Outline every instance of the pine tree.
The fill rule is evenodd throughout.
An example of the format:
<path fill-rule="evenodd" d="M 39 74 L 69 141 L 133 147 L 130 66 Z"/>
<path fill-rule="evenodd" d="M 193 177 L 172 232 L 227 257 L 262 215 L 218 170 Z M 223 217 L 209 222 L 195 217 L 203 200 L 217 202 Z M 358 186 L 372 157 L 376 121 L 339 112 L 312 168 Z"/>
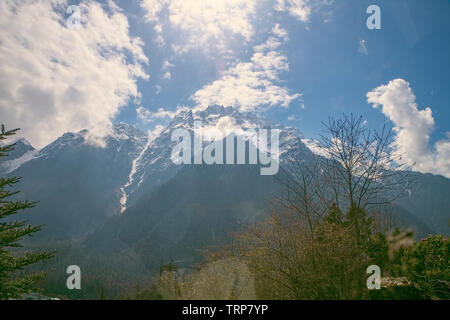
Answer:
<path fill-rule="evenodd" d="M 23 210 L 31 208 L 35 206 L 37 202 L 19 201 L 14 201 L 7 199 L 18 193 L 18 191 L 12 192 L 8 190 L 15 184 L 19 182 L 21 178 L 15 177 L 7 178 L 1 177 L 0 180 L 0 299 L 20 298 L 20 296 L 31 291 L 36 282 L 44 278 L 46 274 L 44 272 L 18 276 L 17 273 L 23 270 L 27 267 L 38 262 L 47 260 L 53 257 L 54 253 L 42 252 L 26 252 L 20 256 L 13 253 L 11 249 L 22 247 L 20 241 L 26 236 L 31 236 L 43 227 L 27 225 L 25 221 L 13 221 L 9 219 L 4 222 L 5 218 L 15 215 Z M 19 129 L 6 131 L 2 124 L 0 134 L 0 141 L 15 134 Z M 9 145 L 2 144 L 0 147 L 0 157 L 6 156 L 9 151 L 13 150 L 15 144 Z"/>

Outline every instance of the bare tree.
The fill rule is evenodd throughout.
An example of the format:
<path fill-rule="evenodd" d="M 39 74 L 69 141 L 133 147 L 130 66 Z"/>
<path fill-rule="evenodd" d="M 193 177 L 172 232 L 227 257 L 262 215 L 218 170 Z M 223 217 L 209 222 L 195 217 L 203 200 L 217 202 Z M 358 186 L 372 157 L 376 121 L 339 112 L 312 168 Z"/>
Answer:
<path fill-rule="evenodd" d="M 299 218 L 305 222 L 308 229 L 312 236 L 316 222 L 321 220 L 329 208 L 326 201 L 318 201 L 321 197 L 321 186 L 319 183 L 317 174 L 320 165 L 319 158 L 312 154 L 299 154 L 297 149 L 293 149 L 289 151 L 287 164 L 281 168 L 281 175 L 277 176 L 278 180 L 285 188 L 284 193 L 276 199 L 276 204 L 280 205 L 283 209 L 296 214 Z"/>
<path fill-rule="evenodd" d="M 345 209 L 352 205 L 365 209 L 386 210 L 379 207 L 389 207 L 392 202 L 405 194 L 413 182 L 411 175 L 412 164 L 408 164 L 404 162 L 394 143 L 392 131 L 385 127 L 379 132 L 367 129 L 363 122 L 362 117 L 348 116 L 344 114 L 342 119 L 329 118 L 328 123 L 324 123 L 325 130 L 316 144 L 320 154 L 306 155 L 300 155 L 293 150 L 290 154 L 289 159 L 283 169 L 284 173 L 279 180 L 285 185 L 286 193 L 278 200 L 284 207 L 297 212 L 305 218 L 312 232 L 316 220 L 320 220 L 332 205 L 336 204 L 338 208 Z"/>
<path fill-rule="evenodd" d="M 392 131 L 384 126 L 380 132 L 368 130 L 362 121 L 362 117 L 357 118 L 353 115 L 348 116 L 344 114 L 342 120 L 330 118 L 326 126 L 325 134 L 321 135 L 318 145 L 325 155 L 321 160 L 322 176 L 333 191 L 332 201 L 345 201 L 347 205 L 353 204 L 364 209 L 370 206 L 388 204 L 404 195 L 407 189 L 409 189 L 412 182 L 411 175 L 412 164 L 405 163 L 394 142 Z"/>

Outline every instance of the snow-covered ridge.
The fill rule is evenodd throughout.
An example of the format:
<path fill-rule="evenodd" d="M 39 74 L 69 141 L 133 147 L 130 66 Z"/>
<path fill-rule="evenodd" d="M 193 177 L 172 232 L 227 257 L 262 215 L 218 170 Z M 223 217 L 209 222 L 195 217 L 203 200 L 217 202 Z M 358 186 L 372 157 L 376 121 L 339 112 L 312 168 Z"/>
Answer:
<path fill-rule="evenodd" d="M 3 169 L 5 174 L 11 173 L 12 172 L 20 167 L 25 163 L 33 159 L 35 159 L 39 157 L 39 152 L 35 150 L 31 151 L 29 151 L 22 155 L 21 157 L 3 162 L 1 166 Z"/>
<path fill-rule="evenodd" d="M 38 153 L 26 139 L 22 138 L 19 138 L 12 141 L 4 144 L 10 145 L 14 144 L 14 148 L 10 151 L 6 157 L 0 160 L 4 160 L 0 163 L 0 171 L 5 174 L 5 173 L 9 173 L 15 170 L 25 163 L 34 158 L 38 157 Z"/>
<path fill-rule="evenodd" d="M 76 133 L 66 133 L 42 149 L 35 151 L 28 151 L 13 161 L 5 162 L 8 173 L 16 170 L 28 162 L 38 158 L 42 161 L 55 158 L 61 153 L 69 157 L 71 153 L 82 151 L 85 158 L 94 159 L 99 155 L 106 161 L 105 166 L 114 165 L 117 170 L 117 178 L 114 187 L 117 197 L 117 205 L 118 212 L 123 212 L 140 197 L 174 176 L 181 167 L 174 164 L 171 159 L 172 147 L 177 143 L 171 140 L 172 130 L 181 129 L 194 130 L 194 122 L 201 120 L 204 134 L 221 133 L 225 136 L 231 133 L 238 135 L 249 130 L 268 129 L 276 129 L 280 130 L 279 142 L 280 162 L 283 163 L 286 153 L 290 150 L 299 148 L 303 151 L 310 152 L 300 140 L 304 137 L 296 128 L 284 126 L 278 123 L 266 120 L 251 112 L 240 112 L 233 107 L 211 106 L 202 110 L 184 110 L 175 116 L 164 129 L 145 134 L 132 125 L 125 123 L 118 123 L 114 125 L 112 133 L 105 138 L 105 147 L 96 147 L 87 143 L 89 131 L 83 130 Z M 208 138 L 204 140 L 205 145 L 209 142 Z"/>
<path fill-rule="evenodd" d="M 121 206 L 121 211 L 119 212 L 123 213 L 126 209 L 127 202 L 128 196 L 125 189 L 132 185 L 134 181 L 134 177 L 137 171 L 137 169 L 141 164 L 142 158 L 144 154 L 147 150 L 154 139 L 149 135 L 147 138 L 147 142 L 142 150 L 139 154 L 137 158 L 133 159 L 132 163 L 132 167 L 130 173 L 128 177 L 128 180 L 125 185 L 124 185 L 120 188 L 121 194 L 120 204 Z"/>
<path fill-rule="evenodd" d="M 65 133 L 51 143 L 39 150 L 35 150 L 28 141 L 22 138 L 15 140 L 16 145 L 14 149 L 10 154 L 13 155 L 21 150 L 24 150 L 21 155 L 10 160 L 2 161 L 1 166 L 3 172 L 9 173 L 16 170 L 29 161 L 34 159 L 52 157 L 67 148 L 70 149 L 84 144 L 88 142 L 87 138 L 89 131 L 85 129 L 76 132 L 69 132 Z M 115 125 L 111 134 L 111 135 L 105 137 L 106 146 L 110 147 L 114 146 L 116 152 L 120 152 L 121 146 L 128 142 L 143 147 L 147 141 L 147 135 L 132 125 L 121 122 Z"/>

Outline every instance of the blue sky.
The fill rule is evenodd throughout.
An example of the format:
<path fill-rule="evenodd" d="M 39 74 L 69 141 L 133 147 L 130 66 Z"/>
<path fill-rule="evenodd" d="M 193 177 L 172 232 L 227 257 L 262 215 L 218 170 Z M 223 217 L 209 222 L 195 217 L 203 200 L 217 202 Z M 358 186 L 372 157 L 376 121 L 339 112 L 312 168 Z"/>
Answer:
<path fill-rule="evenodd" d="M 384 115 L 367 103 L 366 93 L 373 89 L 394 79 L 401 78 L 409 82 L 416 96 L 420 109 L 428 106 L 432 109 L 436 124 L 431 142 L 443 138 L 450 127 L 450 83 L 448 78 L 450 73 L 450 2 L 445 0 L 425 1 L 421 0 L 367 1 L 348 0 L 335 2 L 312 13 L 309 22 L 303 22 L 285 13 L 274 14 L 271 24 L 278 23 L 289 32 L 289 41 L 282 47 L 289 61 L 290 70 L 280 76 L 286 87 L 302 94 L 302 98 L 292 103 L 288 109 L 274 107 L 261 115 L 299 128 L 306 137 L 315 137 L 321 129 L 321 121 L 326 121 L 328 116 L 338 116 L 343 112 L 363 115 L 370 127 L 378 128 L 388 121 Z M 179 105 L 195 106 L 189 98 L 195 92 L 216 79 L 216 63 L 221 57 L 196 51 L 181 55 L 174 54 L 170 48 L 156 46 L 152 38 L 154 34 L 149 25 L 142 20 L 142 10 L 136 3 L 132 4 L 127 1 L 119 1 L 118 4 L 134 15 L 130 19 L 131 33 L 141 37 L 146 44 L 144 49 L 150 60 L 149 72 L 152 80 L 139 83 L 143 96 L 141 104 L 154 112 L 158 108 L 173 110 Z M 370 30 L 366 27 L 367 7 L 372 4 L 377 4 L 381 7 L 382 25 L 381 30 Z M 124 109 L 118 119 L 136 123 L 143 128 L 148 128 L 136 119 L 134 103 Z M 172 78 L 169 82 L 162 80 L 161 64 L 168 58 L 176 66 L 171 70 Z M 237 48 L 238 54 L 236 58 L 245 61 L 250 56 L 243 51 L 251 49 L 252 42 L 243 48 Z M 368 54 L 362 54 L 359 50 L 361 40 L 366 42 Z M 332 12 L 329 22 L 324 22 L 324 12 Z M 156 84 L 163 88 L 158 96 L 155 92 Z M 254 36 L 263 39 L 268 30 Z M 293 115 L 296 119 L 289 122 L 288 117 Z M 258 24 L 268 29 L 266 22 Z M 304 103 L 305 109 L 299 107 Z"/>
<path fill-rule="evenodd" d="M 345 112 L 363 116 L 369 128 L 379 129 L 384 123 L 396 128 L 398 145 L 409 159 L 418 163 L 417 170 L 450 175 L 450 80 L 450 0 L 194 0 L 90 1 L 54 0 L 51 5 L 41 0 L 20 1 L 6 0 L 1 2 L 0 61 L 3 66 L 0 70 L 0 112 L 9 124 L 22 127 L 23 135 L 39 148 L 67 131 L 74 131 L 87 127 L 98 137 L 105 135 L 110 124 L 117 121 L 132 123 L 144 130 L 152 130 L 167 123 L 180 107 L 199 108 L 210 103 L 228 104 L 244 111 L 253 111 L 264 117 L 298 128 L 308 138 L 315 139 L 323 128 L 321 122 L 332 116 L 338 117 Z M 366 25 L 368 7 L 374 4 L 381 8 L 381 30 L 369 30 Z M 81 27 L 69 30 L 66 23 L 71 14 L 65 11 L 71 4 L 81 7 Z M 36 122 L 48 130 L 37 130 Z"/>

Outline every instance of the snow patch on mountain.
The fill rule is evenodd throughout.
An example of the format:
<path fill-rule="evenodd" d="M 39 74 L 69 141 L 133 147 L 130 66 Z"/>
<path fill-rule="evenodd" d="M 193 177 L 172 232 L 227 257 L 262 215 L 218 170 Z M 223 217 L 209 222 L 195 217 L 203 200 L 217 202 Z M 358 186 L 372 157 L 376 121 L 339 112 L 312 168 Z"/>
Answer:
<path fill-rule="evenodd" d="M 301 140 L 307 147 L 310 151 L 317 155 L 324 156 L 322 157 L 327 157 L 329 156 L 328 153 L 319 146 L 319 141 L 312 139 L 307 139 L 305 138 Z"/>
<path fill-rule="evenodd" d="M 33 159 L 39 158 L 39 155 L 38 151 L 34 150 L 33 151 L 29 151 L 24 154 L 18 158 L 16 159 L 6 161 L 2 163 L 2 167 L 5 171 L 4 170 L 4 174 L 8 174 L 17 169 L 27 162 Z"/>
<path fill-rule="evenodd" d="M 133 159 L 132 164 L 131 170 L 129 174 L 127 182 L 120 188 L 121 196 L 120 200 L 121 212 L 122 214 L 126 209 L 127 205 L 128 197 L 133 191 L 131 188 L 129 192 L 126 191 L 134 184 L 135 177 L 139 169 L 144 165 L 143 158 L 145 154 L 155 140 L 157 138 L 158 138 L 162 131 L 162 128 L 158 128 L 152 131 L 148 131 L 145 145 L 135 159 Z M 149 165 L 153 165 L 161 157 L 157 157 L 151 161 Z M 143 181 L 143 177 L 140 175 L 139 180 L 137 187 L 139 187 Z"/>
<path fill-rule="evenodd" d="M 121 211 L 119 212 L 123 213 L 126 209 L 127 200 L 128 196 L 125 189 L 132 185 L 134 181 L 134 177 L 137 171 L 138 166 L 141 164 L 142 158 L 154 139 L 149 135 L 147 138 L 147 143 L 139 154 L 137 158 L 133 159 L 132 163 L 132 167 L 129 175 L 128 180 L 125 185 L 124 185 L 120 188 L 121 192 L 121 200 L 120 198 Z"/>
<path fill-rule="evenodd" d="M 278 129 L 280 133 L 279 138 L 279 157 L 271 153 L 271 157 L 277 158 L 281 165 L 286 162 L 292 152 L 307 157 L 313 154 L 302 142 L 303 135 L 297 128 L 286 126 L 276 122 L 266 120 L 251 112 L 242 112 L 232 107 L 226 107 L 215 105 L 202 110 L 184 110 L 175 115 L 166 127 L 161 127 L 149 133 L 145 146 L 137 156 L 133 159 L 128 178 L 119 188 L 120 212 L 122 213 L 140 198 L 158 186 L 164 183 L 174 176 L 182 166 L 174 164 L 171 159 L 172 148 L 177 142 L 171 140 L 172 132 L 176 129 L 185 129 L 193 133 L 195 121 L 201 121 L 202 126 L 203 148 L 213 140 L 222 139 L 233 133 L 256 145 L 259 129 L 266 129 L 268 134 L 272 129 Z M 263 151 L 271 151 L 270 133 L 267 140 L 267 146 L 262 146 Z"/>

